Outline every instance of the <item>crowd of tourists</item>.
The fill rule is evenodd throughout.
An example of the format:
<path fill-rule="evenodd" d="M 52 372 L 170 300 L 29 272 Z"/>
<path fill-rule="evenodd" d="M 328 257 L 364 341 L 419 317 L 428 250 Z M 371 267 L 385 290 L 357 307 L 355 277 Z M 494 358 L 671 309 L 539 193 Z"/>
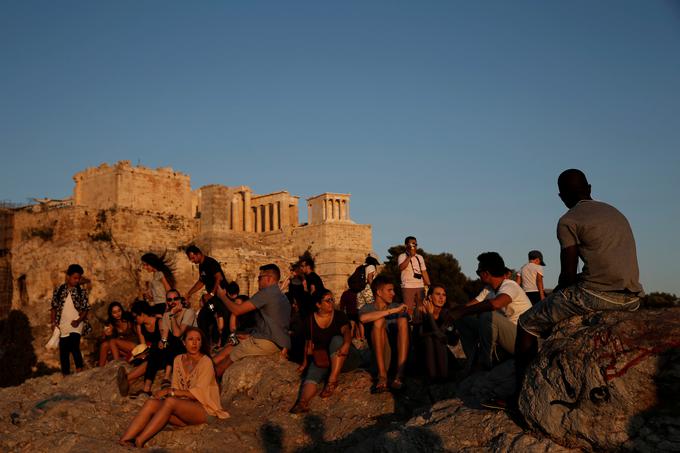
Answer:
<path fill-rule="evenodd" d="M 183 297 L 177 287 L 171 266 L 164 257 L 149 252 L 141 257 L 142 267 L 152 275 L 147 293 L 127 309 L 118 302 L 110 303 L 98 357 L 100 367 L 111 359 L 131 362 L 117 368 L 116 382 L 121 396 L 148 398 L 119 440 L 121 444 L 141 447 L 168 423 L 179 426 L 206 423 L 230 417 L 221 404 L 218 380 L 233 363 L 256 356 L 277 355 L 297 363 L 302 385 L 291 413 L 308 413 L 314 397 L 329 398 L 342 389 L 340 374 L 362 367 L 375 376 L 370 393 L 403 391 L 406 376 L 414 375 L 428 383 L 446 382 L 480 369 L 490 369 L 507 359 L 515 360 L 517 382 L 515 395 L 509 400 L 492 399 L 484 404 L 491 408 L 514 408 L 526 370 L 538 347 L 537 339 L 548 335 L 555 324 L 568 317 L 600 310 L 636 310 L 641 296 L 634 236 L 626 218 L 616 208 L 591 198 L 591 187 L 582 171 L 571 168 L 558 177 L 559 196 L 569 210 L 558 220 L 557 235 L 560 247 L 560 271 L 558 285 L 548 293 L 543 284 L 543 255 L 538 249 L 528 252 L 528 261 L 517 274 L 507 268 L 502 257 L 496 252 L 483 252 L 477 258 L 477 275 L 485 288 L 469 301 L 448 301 L 445 287 L 432 279 L 414 236 L 405 237 L 404 250 L 396 259 L 401 278 L 396 282 L 380 271 L 380 262 L 370 255 L 347 280 L 347 289 L 337 298 L 315 271 L 314 259 L 306 253 L 284 275 L 276 264 L 264 264 L 259 268 L 257 292 L 251 296 L 242 294 L 237 283 L 228 280 L 218 261 L 191 244 L 186 250 L 187 258 L 198 267 L 198 278 Z M 91 330 L 87 317 L 89 309 L 87 291 L 79 284 L 85 270 L 75 263 L 66 271 L 66 282 L 55 290 L 52 301 L 52 324 L 60 329 L 59 349 L 62 373 L 68 375 L 71 355 L 77 371 L 84 368 L 79 339 Z M 450 351 L 459 341 L 466 356 L 463 364 Z M 160 378 L 160 390 L 152 394 L 154 379 Z M 581 272 L 577 272 L 579 259 L 584 263 Z"/>

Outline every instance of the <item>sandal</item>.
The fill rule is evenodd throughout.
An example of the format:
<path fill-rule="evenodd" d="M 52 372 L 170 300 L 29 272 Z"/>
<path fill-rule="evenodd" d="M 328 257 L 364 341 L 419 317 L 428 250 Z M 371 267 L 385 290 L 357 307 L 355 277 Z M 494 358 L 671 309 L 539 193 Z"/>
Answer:
<path fill-rule="evenodd" d="M 163 389 L 170 388 L 171 386 L 171 381 L 167 379 L 163 379 L 160 386 L 162 390 Z"/>
<path fill-rule="evenodd" d="M 297 414 L 306 413 L 310 410 L 308 402 L 304 402 L 300 400 L 300 401 L 296 402 L 294 406 L 289 410 L 289 413 L 293 414 Z"/>
<path fill-rule="evenodd" d="M 121 396 L 124 397 L 128 395 L 129 391 L 129 384 L 125 367 L 119 366 L 117 370 L 117 374 L 116 377 L 118 389 Z"/>
<path fill-rule="evenodd" d="M 398 390 L 396 391 L 403 390 L 405 386 L 401 380 L 400 378 L 395 378 L 392 382 L 390 387 L 391 387 L 392 390 Z"/>
<path fill-rule="evenodd" d="M 332 382 L 328 381 L 320 394 L 321 399 L 322 398 L 327 398 L 331 396 L 334 392 L 338 386 L 338 382 L 336 381 Z"/>
<path fill-rule="evenodd" d="M 371 389 L 371 393 L 375 394 L 382 393 L 389 391 L 389 389 L 387 385 L 387 379 L 382 377 L 378 379 L 378 380 L 374 387 Z"/>

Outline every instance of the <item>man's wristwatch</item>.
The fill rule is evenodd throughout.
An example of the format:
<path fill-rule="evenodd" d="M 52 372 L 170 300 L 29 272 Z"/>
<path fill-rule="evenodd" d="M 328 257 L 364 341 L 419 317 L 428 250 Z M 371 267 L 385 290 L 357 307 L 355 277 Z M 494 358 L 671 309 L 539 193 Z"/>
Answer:
<path fill-rule="evenodd" d="M 175 397 L 175 393 L 174 389 L 171 389 L 169 394 L 171 397 Z"/>

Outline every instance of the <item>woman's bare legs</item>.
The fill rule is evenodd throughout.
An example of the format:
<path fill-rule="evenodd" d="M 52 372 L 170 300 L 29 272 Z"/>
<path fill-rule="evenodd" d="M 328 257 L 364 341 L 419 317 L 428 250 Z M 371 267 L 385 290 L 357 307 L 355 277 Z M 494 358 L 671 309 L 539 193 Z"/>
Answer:
<path fill-rule="evenodd" d="M 111 350 L 110 346 L 111 340 L 106 340 L 108 341 L 103 341 L 100 346 L 98 366 L 101 367 L 105 366 L 107 362 L 109 349 L 110 350 Z M 115 354 L 114 357 L 115 359 Z"/>
<path fill-rule="evenodd" d="M 207 422 L 207 414 L 200 402 L 170 397 L 162 401 L 160 407 L 147 422 L 141 433 L 137 435 L 135 442 L 137 447 L 141 447 L 152 437 L 157 433 L 174 417 L 179 421 L 189 425 L 201 424 Z"/>
<path fill-rule="evenodd" d="M 153 398 L 155 399 L 148 399 L 135 417 L 119 440 L 119 443 L 123 443 L 131 441 L 145 428 L 151 418 L 160 408 L 163 402 L 163 401 Z"/>
<path fill-rule="evenodd" d="M 114 360 L 120 360 L 120 351 L 128 353 L 136 346 L 136 344 L 126 340 L 118 339 L 113 339 L 109 341 L 109 346 L 111 350 Z"/>

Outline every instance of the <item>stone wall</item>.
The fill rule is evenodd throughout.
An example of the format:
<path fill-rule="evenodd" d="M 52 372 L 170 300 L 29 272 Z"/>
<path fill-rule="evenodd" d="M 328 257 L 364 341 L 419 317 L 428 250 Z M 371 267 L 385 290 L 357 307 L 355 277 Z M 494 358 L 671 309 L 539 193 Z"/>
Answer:
<path fill-rule="evenodd" d="M 132 167 L 129 161 L 121 161 L 113 165 L 103 164 L 96 168 L 89 168 L 75 175 L 74 203 L 79 206 L 84 206 L 97 209 L 128 208 L 143 211 L 170 213 L 186 217 L 192 217 L 192 197 L 189 176 L 176 172 L 169 168 L 151 169 L 140 166 Z"/>

